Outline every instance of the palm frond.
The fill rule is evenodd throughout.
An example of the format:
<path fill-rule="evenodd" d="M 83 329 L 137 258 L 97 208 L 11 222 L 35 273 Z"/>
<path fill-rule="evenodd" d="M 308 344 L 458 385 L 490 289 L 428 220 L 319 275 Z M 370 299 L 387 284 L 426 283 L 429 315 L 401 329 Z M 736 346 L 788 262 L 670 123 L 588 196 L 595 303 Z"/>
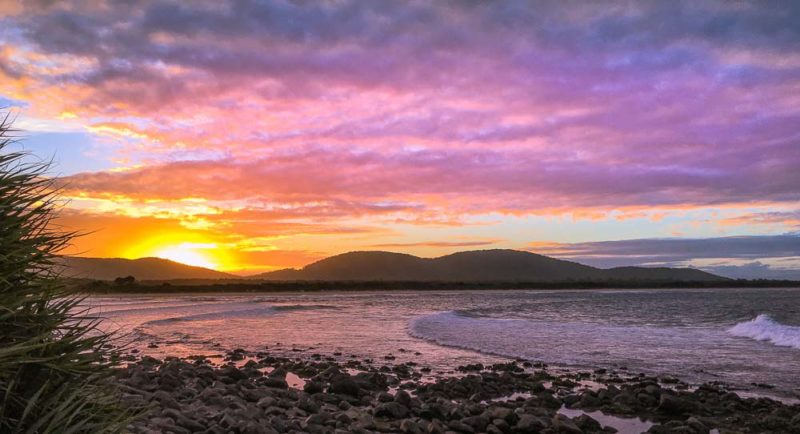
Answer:
<path fill-rule="evenodd" d="M 61 205 L 60 193 L 53 180 L 47 177 L 49 163 L 32 161 L 28 154 L 8 150 L 14 139 L 9 115 L 0 116 L 0 432 L 41 434 L 50 433 L 114 433 L 124 429 L 134 412 L 122 406 L 112 380 L 114 364 L 118 358 L 111 344 L 112 337 L 98 330 L 99 319 L 82 307 L 83 297 L 68 290 L 60 281 L 55 265 L 59 252 L 68 245 L 75 233 L 61 231 L 52 223 Z"/>

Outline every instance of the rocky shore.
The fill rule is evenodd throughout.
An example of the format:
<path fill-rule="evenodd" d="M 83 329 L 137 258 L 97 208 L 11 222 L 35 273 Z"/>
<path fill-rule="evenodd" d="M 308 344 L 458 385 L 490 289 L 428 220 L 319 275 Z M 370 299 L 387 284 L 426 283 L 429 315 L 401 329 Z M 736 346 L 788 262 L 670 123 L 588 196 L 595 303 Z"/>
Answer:
<path fill-rule="evenodd" d="M 473 365 L 458 367 L 458 375 L 432 376 L 429 370 L 412 362 L 396 363 L 389 355 L 383 362 L 312 355 L 298 359 L 236 350 L 215 361 L 202 357 L 156 359 L 147 356 L 138 358 L 117 374 L 126 405 L 148 408 L 129 428 L 132 433 L 220 434 L 325 433 L 596 433 L 800 433 L 800 407 L 765 398 L 744 398 L 718 384 L 707 384 L 694 388 L 672 377 L 659 378 L 601 369 L 591 372 L 557 372 L 540 363 L 517 361 L 489 366 Z"/>

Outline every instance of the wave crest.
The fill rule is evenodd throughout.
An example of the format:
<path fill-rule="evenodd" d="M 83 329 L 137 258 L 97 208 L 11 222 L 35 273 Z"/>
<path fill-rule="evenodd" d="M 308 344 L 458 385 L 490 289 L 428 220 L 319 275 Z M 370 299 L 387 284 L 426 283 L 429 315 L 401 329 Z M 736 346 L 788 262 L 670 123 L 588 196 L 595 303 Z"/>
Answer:
<path fill-rule="evenodd" d="M 736 324 L 727 330 L 728 333 L 735 336 L 750 338 L 761 341 L 767 341 L 778 346 L 785 346 L 800 349 L 800 326 L 790 326 L 781 324 L 766 314 L 760 314 L 754 319 Z"/>
<path fill-rule="evenodd" d="M 451 311 L 445 311 L 413 318 L 409 323 L 407 333 L 413 337 L 446 347 L 468 350 L 488 355 L 513 358 L 524 356 L 513 352 L 494 350 L 478 343 L 462 342 L 458 335 L 454 336 L 445 333 L 447 336 L 438 336 L 438 334 L 449 329 L 460 330 L 474 330 L 478 324 L 491 325 L 503 320 L 484 320 L 471 314 L 466 311 L 455 310 Z M 495 334 L 499 334 L 500 330 L 495 330 Z M 509 321 L 520 321 L 518 320 L 505 320 Z"/>
<path fill-rule="evenodd" d="M 225 309 L 208 312 L 187 315 L 175 316 L 147 321 L 142 325 L 161 325 L 179 322 L 204 321 L 242 319 L 253 319 L 261 318 L 281 313 L 288 313 L 296 311 L 324 309 L 332 309 L 335 307 L 324 305 L 294 305 L 266 306 L 239 308 L 240 304 L 228 305 L 229 309 Z"/>

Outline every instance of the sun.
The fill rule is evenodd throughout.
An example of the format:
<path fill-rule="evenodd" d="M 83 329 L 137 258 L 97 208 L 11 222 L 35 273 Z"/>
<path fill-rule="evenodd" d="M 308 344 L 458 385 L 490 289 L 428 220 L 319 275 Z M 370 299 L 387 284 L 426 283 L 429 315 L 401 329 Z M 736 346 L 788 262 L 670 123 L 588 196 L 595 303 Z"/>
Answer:
<path fill-rule="evenodd" d="M 187 243 L 183 243 L 164 247 L 156 251 L 153 256 L 174 261 L 188 265 L 196 266 L 213 269 L 217 269 L 218 265 L 212 259 L 208 251 L 216 248 L 216 244 L 212 243 Z"/>

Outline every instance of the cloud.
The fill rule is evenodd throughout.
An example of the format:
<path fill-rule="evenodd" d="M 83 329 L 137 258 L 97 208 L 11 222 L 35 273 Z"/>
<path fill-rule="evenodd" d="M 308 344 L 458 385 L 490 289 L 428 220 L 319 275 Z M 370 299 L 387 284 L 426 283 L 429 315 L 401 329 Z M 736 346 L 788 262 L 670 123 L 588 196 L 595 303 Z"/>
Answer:
<path fill-rule="evenodd" d="M 740 279 L 767 279 L 790 280 L 796 280 L 800 281 L 800 271 L 796 268 L 779 268 L 757 261 L 755 261 L 741 265 L 715 265 L 705 266 L 704 269 L 712 273 L 731 278 Z"/>
<path fill-rule="evenodd" d="M 551 244 L 537 247 L 543 252 L 549 251 L 556 252 L 561 255 L 588 256 L 593 254 L 604 255 L 635 256 L 648 255 L 654 257 L 661 257 L 671 260 L 683 260 L 695 258 L 715 258 L 720 257 L 743 258 L 800 256 L 800 237 L 796 234 L 786 234 L 771 236 L 743 236 L 695 239 L 640 239 L 563 244 Z"/>
<path fill-rule="evenodd" d="M 759 225 L 782 225 L 791 228 L 800 228 L 800 211 L 769 211 L 767 212 L 753 213 L 741 215 L 725 219 L 720 223 L 730 225 L 750 224 Z"/>
<path fill-rule="evenodd" d="M 23 108 L 22 117 L 48 121 L 29 123 L 37 134 L 63 124 L 93 138 L 90 151 L 66 160 L 64 183 L 80 215 L 113 215 L 174 221 L 185 230 L 227 230 L 251 236 L 297 233 L 365 233 L 394 224 L 442 228 L 461 225 L 474 216 L 567 214 L 600 222 L 612 217 L 637 219 L 657 207 L 662 218 L 692 207 L 737 209 L 717 221 L 753 233 L 795 229 L 800 180 L 800 99 L 800 6 L 795 2 L 743 3 L 720 1 L 581 3 L 511 1 L 499 3 L 351 0 L 324 2 L 242 0 L 238 2 L 145 0 L 72 0 L 59 2 L 33 1 L 0 7 L 0 102 Z M 746 216 L 753 204 L 776 211 Z M 446 236 L 426 234 L 414 243 Z M 186 199 L 203 199 L 203 205 L 189 204 Z"/>
<path fill-rule="evenodd" d="M 651 239 L 639 239 L 577 243 L 532 243 L 529 250 L 542 254 L 554 256 L 604 268 L 633 265 L 652 266 L 693 266 L 733 278 L 800 278 L 798 271 L 800 267 L 800 235 L 791 233 L 782 235 L 744 236 L 692 239 L 687 238 Z"/>
<path fill-rule="evenodd" d="M 451 201 L 458 209 L 485 212 L 500 209 L 526 211 L 535 211 L 551 207 L 603 207 L 610 209 L 632 206 L 691 205 L 698 206 L 742 202 L 755 198 L 765 201 L 800 197 L 794 185 L 800 185 L 800 175 L 795 170 L 776 181 L 758 173 L 743 174 L 747 169 L 729 173 L 703 173 L 684 168 L 649 170 L 634 166 L 600 168 L 577 162 L 535 159 L 523 152 L 482 150 L 417 150 L 380 152 L 354 149 L 344 151 L 327 147 L 313 146 L 274 154 L 268 157 L 246 161 L 232 159 L 176 162 L 117 172 L 84 173 L 64 178 L 68 190 L 95 195 L 122 195 L 133 198 L 174 200 L 189 197 L 201 197 L 214 200 L 226 200 L 270 197 L 279 200 L 404 201 Z"/>
<path fill-rule="evenodd" d="M 665 7 L 653 2 L 606 7 L 587 3 L 566 8 L 557 2 L 510 2 L 501 6 L 414 2 L 404 5 L 356 1 L 325 3 L 245 1 L 222 5 L 212 2 L 141 1 L 93 7 L 33 7 L 3 20 L 11 29 L 5 62 L 26 84 L 11 89 L 42 106 L 66 105 L 56 108 L 93 121 L 87 129 L 125 144 L 118 157 L 144 166 L 127 174 L 89 173 L 73 179 L 77 187 L 168 199 L 189 191 L 210 196 L 258 196 L 262 178 L 268 194 L 302 197 L 327 197 L 345 191 L 373 198 L 441 192 L 466 197 L 463 201 L 528 212 L 548 203 L 557 206 L 609 207 L 674 204 L 706 205 L 757 200 L 785 202 L 800 200 L 796 127 L 800 117 L 793 91 L 800 82 L 800 64 L 775 62 L 797 52 L 797 6 L 787 2 L 765 8 L 718 2 L 687 2 Z M 38 89 L 49 102 L 36 101 Z M 231 189 L 211 188 L 224 181 Z"/>

